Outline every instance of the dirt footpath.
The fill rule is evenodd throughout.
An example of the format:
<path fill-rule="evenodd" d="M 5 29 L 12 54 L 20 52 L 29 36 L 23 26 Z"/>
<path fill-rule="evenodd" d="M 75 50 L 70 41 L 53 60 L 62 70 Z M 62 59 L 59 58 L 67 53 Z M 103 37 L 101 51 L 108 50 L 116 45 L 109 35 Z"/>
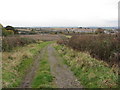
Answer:
<path fill-rule="evenodd" d="M 38 55 L 38 57 L 37 55 L 33 64 L 30 69 L 28 69 L 26 74 L 24 78 L 22 84 L 21 82 L 20 88 L 31 88 L 31 84 L 33 79 L 35 75 L 37 70 L 38 70 L 39 66 L 40 59 L 42 58 L 46 50 L 47 50 L 48 54 L 48 62 L 49 60 L 52 75 L 55 77 L 54 82 L 58 88 L 82 88 L 82 86 L 81 86 L 79 81 L 77 81 L 77 79 L 74 75 L 69 69 L 67 66 L 62 63 L 60 62 L 62 62 L 62 58 L 57 54 L 55 49 L 54 49 L 52 45 L 50 45 L 42 49 Z"/>
<path fill-rule="evenodd" d="M 58 56 L 60 55 L 57 55 L 55 49 L 51 46 L 53 45 L 49 45 L 47 51 L 48 49 L 48 57 L 49 55 L 48 59 L 50 63 L 51 69 L 51 73 L 52 71 L 53 76 L 55 76 L 55 82 L 58 88 L 82 88 L 82 86 L 81 86 L 79 81 L 77 81 L 77 79 L 69 69 L 67 66 L 62 63 L 61 64 L 61 59 L 63 59 Z"/>
<path fill-rule="evenodd" d="M 32 67 L 28 69 L 27 72 L 26 76 L 25 76 L 21 85 L 20 84 L 20 88 L 31 88 L 31 84 L 33 79 L 35 75 L 37 70 L 38 70 L 39 66 L 40 59 L 42 58 L 45 52 L 46 48 L 47 47 L 43 48 L 40 52 L 35 58 L 35 60 L 32 66 L 30 66 Z"/>

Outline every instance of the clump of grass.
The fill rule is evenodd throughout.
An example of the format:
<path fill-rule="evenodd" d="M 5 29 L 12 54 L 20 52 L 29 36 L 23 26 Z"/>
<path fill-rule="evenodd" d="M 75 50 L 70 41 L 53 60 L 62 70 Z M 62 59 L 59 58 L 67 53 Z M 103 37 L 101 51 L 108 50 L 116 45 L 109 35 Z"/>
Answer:
<path fill-rule="evenodd" d="M 35 88 L 53 88 L 53 78 L 54 78 L 51 73 L 50 70 L 50 65 L 49 65 L 47 53 L 45 53 L 44 56 L 40 61 L 40 66 L 39 64 L 40 68 L 39 66 L 39 71 L 37 72 L 32 84 L 32 87 Z"/>
<path fill-rule="evenodd" d="M 58 45 L 55 46 L 56 49 L 60 54 L 63 58 L 66 65 L 67 64 L 69 66 L 74 73 L 75 75 L 81 83 L 85 88 L 117 88 L 118 84 L 118 67 L 115 74 L 111 67 L 109 67 L 109 66 L 106 62 L 100 61 L 96 59 L 91 57 L 89 54 L 90 53 L 84 53 L 75 51 L 72 49 L 68 48 L 64 46 Z"/>

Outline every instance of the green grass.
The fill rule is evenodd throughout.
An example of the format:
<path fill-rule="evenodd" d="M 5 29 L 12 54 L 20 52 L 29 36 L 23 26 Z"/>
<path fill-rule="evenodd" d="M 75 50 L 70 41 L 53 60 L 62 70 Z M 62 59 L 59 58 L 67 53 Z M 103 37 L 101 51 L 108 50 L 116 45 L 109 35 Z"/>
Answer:
<path fill-rule="evenodd" d="M 53 88 L 54 87 L 53 84 L 53 78 L 54 78 L 51 73 L 50 70 L 50 66 L 48 60 L 47 52 L 46 52 L 43 57 L 40 61 L 40 65 L 38 66 L 40 66 L 38 72 L 37 72 L 35 77 L 32 83 L 32 87 L 35 88 Z"/>
<path fill-rule="evenodd" d="M 49 44 L 54 43 L 52 42 L 42 42 L 40 43 L 30 44 L 30 45 L 23 47 L 18 48 L 14 50 L 12 51 L 14 52 L 7 52 L 5 56 L 4 54 L 3 61 L 3 68 L 2 72 L 3 86 L 4 88 L 17 87 L 19 86 L 24 76 L 27 69 L 31 67 L 32 63 L 34 62 L 34 58 L 38 53 L 41 49 Z M 22 55 L 17 55 L 16 53 L 23 54 L 21 53 L 26 53 Z M 7 54 L 9 54 L 8 56 L 7 58 Z M 11 65 L 14 64 L 16 65 Z M 15 56 L 16 58 L 14 58 Z M 20 58 L 19 60 L 18 58 L 19 58 Z M 18 60 L 17 62 L 17 58 Z"/>
<path fill-rule="evenodd" d="M 56 49 L 60 54 L 63 58 L 64 59 L 64 63 L 68 65 L 74 73 L 74 74 L 78 79 L 84 87 L 89 88 L 115 88 L 117 87 L 118 75 L 111 70 L 113 69 L 109 67 L 105 62 L 97 60 L 96 59 L 91 57 L 88 53 L 84 53 L 78 52 L 64 46 L 58 45 L 55 46 Z"/>

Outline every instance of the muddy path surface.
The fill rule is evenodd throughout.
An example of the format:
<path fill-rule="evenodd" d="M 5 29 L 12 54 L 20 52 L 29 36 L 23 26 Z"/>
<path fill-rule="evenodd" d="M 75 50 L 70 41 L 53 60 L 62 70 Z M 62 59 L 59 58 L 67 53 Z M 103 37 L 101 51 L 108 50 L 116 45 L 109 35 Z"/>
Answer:
<path fill-rule="evenodd" d="M 57 54 L 56 50 L 54 49 L 52 45 L 49 45 L 47 49 L 48 51 L 48 59 L 50 63 L 51 71 L 53 75 L 55 78 L 54 82 L 55 82 L 58 88 L 82 88 L 82 84 L 81 86 L 80 83 L 74 75 L 67 66 L 60 62 L 62 62 L 62 58 L 58 55 Z"/>
<path fill-rule="evenodd" d="M 28 69 L 26 73 L 27 73 L 24 78 L 20 86 L 20 88 L 31 88 L 31 84 L 34 77 L 39 67 L 39 64 L 40 60 L 43 56 L 45 52 L 46 48 L 47 47 L 43 48 L 40 52 L 39 50 L 39 54 L 35 57 L 35 60 L 32 66 L 30 66 L 32 67 Z"/>

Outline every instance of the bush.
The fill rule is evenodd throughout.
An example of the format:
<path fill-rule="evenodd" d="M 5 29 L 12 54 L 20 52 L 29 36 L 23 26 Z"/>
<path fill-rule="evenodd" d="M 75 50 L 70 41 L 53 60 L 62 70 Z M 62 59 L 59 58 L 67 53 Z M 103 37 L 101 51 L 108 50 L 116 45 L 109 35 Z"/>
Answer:
<path fill-rule="evenodd" d="M 2 35 L 5 36 L 14 35 L 14 32 L 11 30 L 2 30 Z"/>
<path fill-rule="evenodd" d="M 24 38 L 13 36 L 15 37 L 7 37 L 3 38 L 2 45 L 2 50 L 5 51 L 10 51 L 14 48 L 19 46 L 23 46 L 31 43 L 35 43 L 36 41 L 32 39 L 28 38 Z"/>
<path fill-rule="evenodd" d="M 2 36 L 9 36 L 14 34 L 14 31 L 12 30 L 6 30 L 0 23 L 0 25 Z"/>
<path fill-rule="evenodd" d="M 70 39 L 69 40 L 67 44 L 64 45 L 66 45 L 73 48 L 73 49 L 78 50 L 84 52 L 88 52 L 94 57 L 98 59 L 99 59 L 103 60 L 112 64 L 117 63 L 118 63 L 118 62 L 120 59 L 120 34 L 116 35 L 108 35 L 102 34 L 100 35 L 76 35 L 74 36 Z"/>
<path fill-rule="evenodd" d="M 15 31 L 14 27 L 10 26 L 7 26 L 4 28 L 1 23 L 0 26 L 0 31 L 2 36 L 9 36 L 14 34 L 15 32 Z"/>
<path fill-rule="evenodd" d="M 97 34 L 103 34 L 104 33 L 104 29 L 100 28 L 99 28 L 94 32 Z"/>
<path fill-rule="evenodd" d="M 10 26 L 6 26 L 5 28 L 6 30 L 10 30 L 14 31 L 16 29 L 14 27 Z"/>

